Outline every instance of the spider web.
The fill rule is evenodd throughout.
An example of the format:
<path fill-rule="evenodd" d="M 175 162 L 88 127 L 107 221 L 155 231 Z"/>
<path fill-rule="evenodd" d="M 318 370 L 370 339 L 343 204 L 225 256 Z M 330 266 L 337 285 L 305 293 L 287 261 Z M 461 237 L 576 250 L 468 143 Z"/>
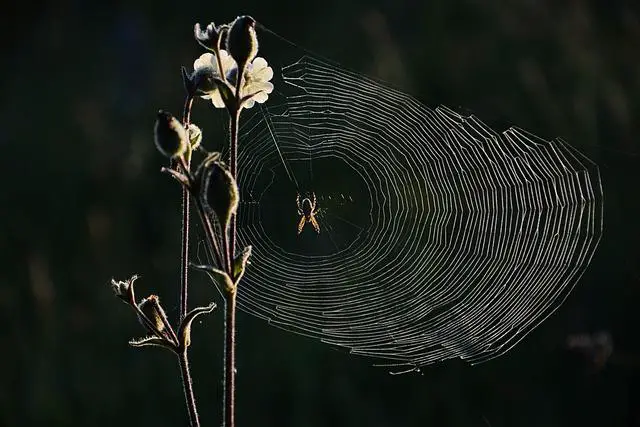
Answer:
<path fill-rule="evenodd" d="M 279 70 L 274 64 L 276 90 L 265 105 L 244 112 L 238 159 L 242 200 L 238 215 L 238 244 L 254 246 L 251 262 L 238 292 L 238 307 L 283 329 L 310 336 L 360 355 L 384 359 L 392 366 L 418 367 L 455 357 L 477 364 L 504 354 L 561 305 L 592 259 L 602 231 L 602 190 L 597 165 L 561 140 L 547 141 L 515 127 L 498 134 L 473 116 L 465 117 L 445 107 L 429 109 L 410 96 L 304 52 Z M 298 236 L 296 195 L 317 197 L 316 216 L 322 232 L 317 235 L 309 224 Z"/>

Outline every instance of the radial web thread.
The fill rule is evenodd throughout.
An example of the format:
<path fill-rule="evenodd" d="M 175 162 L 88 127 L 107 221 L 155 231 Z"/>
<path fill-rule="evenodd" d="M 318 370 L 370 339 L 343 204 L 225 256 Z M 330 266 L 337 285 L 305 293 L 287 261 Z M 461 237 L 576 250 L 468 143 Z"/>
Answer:
<path fill-rule="evenodd" d="M 602 231 L 602 190 L 597 165 L 561 140 L 547 141 L 514 127 L 497 134 L 473 116 L 465 117 L 445 107 L 430 109 L 409 96 L 323 60 L 307 55 L 282 70 L 282 97 L 247 112 L 241 132 L 239 164 L 242 199 L 238 220 L 239 243 L 253 246 L 252 260 L 238 292 L 239 307 L 281 328 L 313 337 L 358 354 L 386 360 L 391 365 L 418 367 L 455 357 L 477 364 L 505 353 L 562 304 L 591 260 Z M 298 217 L 295 196 L 316 193 L 320 235 L 309 228 L 296 235 Z"/>

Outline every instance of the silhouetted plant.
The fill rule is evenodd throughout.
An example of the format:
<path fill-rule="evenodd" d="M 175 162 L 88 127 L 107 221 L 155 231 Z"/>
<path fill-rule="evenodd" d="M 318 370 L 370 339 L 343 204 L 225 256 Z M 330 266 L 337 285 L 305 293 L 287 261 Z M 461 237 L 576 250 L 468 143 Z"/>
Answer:
<path fill-rule="evenodd" d="M 236 290 L 243 275 L 251 254 L 251 245 L 236 253 L 236 213 L 239 201 L 239 192 L 236 181 L 237 171 L 237 152 L 239 121 L 242 110 L 266 101 L 273 88 L 271 81 L 273 74 L 265 59 L 257 57 L 258 45 L 254 19 L 248 16 L 240 16 L 231 23 L 217 26 L 212 22 L 203 29 L 196 23 L 193 34 L 198 43 L 208 50 L 195 61 L 193 73 L 182 68 L 182 77 L 186 92 L 182 122 L 165 111 L 159 111 L 154 130 L 156 148 L 171 161 L 171 166 L 161 169 L 182 184 L 182 233 L 180 294 L 178 328 L 172 326 L 157 296 L 152 295 L 137 302 L 134 291 L 134 284 L 138 276 L 122 281 L 111 280 L 116 295 L 136 312 L 139 321 L 150 335 L 130 342 L 133 347 L 157 346 L 168 349 L 178 357 L 191 427 L 199 426 L 199 422 L 189 366 L 187 350 L 190 344 L 190 330 L 192 322 L 198 315 L 210 312 L 217 306 L 213 303 L 188 310 L 188 270 L 190 266 L 207 273 L 219 288 L 225 303 L 224 402 L 224 426 L 234 427 Z M 226 109 L 230 118 L 229 165 L 223 162 L 219 152 L 207 153 L 194 170 L 192 166 L 193 153 L 201 149 L 202 131 L 190 121 L 192 104 L 196 97 L 210 100 L 214 107 Z M 205 231 L 207 247 L 213 258 L 213 265 L 193 265 L 189 263 L 190 208 L 193 201 Z"/>

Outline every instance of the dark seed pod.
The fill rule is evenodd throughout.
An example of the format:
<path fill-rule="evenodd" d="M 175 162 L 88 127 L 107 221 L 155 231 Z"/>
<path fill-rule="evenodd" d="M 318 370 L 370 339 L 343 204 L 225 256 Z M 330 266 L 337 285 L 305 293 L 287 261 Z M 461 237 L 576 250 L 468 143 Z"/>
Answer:
<path fill-rule="evenodd" d="M 256 21 L 251 17 L 246 15 L 237 17 L 231 26 L 226 41 L 226 46 L 227 50 L 237 63 L 240 70 L 244 70 L 247 64 L 251 62 L 256 57 L 258 50 L 258 42 L 255 27 Z"/>
<path fill-rule="evenodd" d="M 188 139 L 187 132 L 178 120 L 169 113 L 161 110 L 158 113 L 154 128 L 155 143 L 158 150 L 166 157 L 173 158 L 183 155 L 187 149 L 188 145 Z"/>
<path fill-rule="evenodd" d="M 228 227 L 231 216 L 237 211 L 239 200 L 239 192 L 236 181 L 223 163 L 218 161 L 208 163 L 202 172 L 202 180 L 200 190 L 200 196 L 205 207 L 209 210 L 214 212 L 224 230 Z"/>

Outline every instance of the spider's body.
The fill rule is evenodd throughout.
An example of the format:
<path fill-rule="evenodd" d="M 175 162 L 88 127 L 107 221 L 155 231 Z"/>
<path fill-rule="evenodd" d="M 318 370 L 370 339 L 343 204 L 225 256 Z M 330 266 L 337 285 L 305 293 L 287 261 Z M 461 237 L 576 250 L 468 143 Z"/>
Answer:
<path fill-rule="evenodd" d="M 316 198 L 315 193 L 311 193 L 311 198 L 306 197 L 301 200 L 300 194 L 298 193 L 296 200 L 298 211 L 298 215 L 300 215 L 300 219 L 298 225 L 297 233 L 300 234 L 304 228 L 307 223 L 311 224 L 314 229 L 316 233 L 320 233 L 320 228 L 317 219 L 314 217 L 317 212 L 317 202 Z"/>

